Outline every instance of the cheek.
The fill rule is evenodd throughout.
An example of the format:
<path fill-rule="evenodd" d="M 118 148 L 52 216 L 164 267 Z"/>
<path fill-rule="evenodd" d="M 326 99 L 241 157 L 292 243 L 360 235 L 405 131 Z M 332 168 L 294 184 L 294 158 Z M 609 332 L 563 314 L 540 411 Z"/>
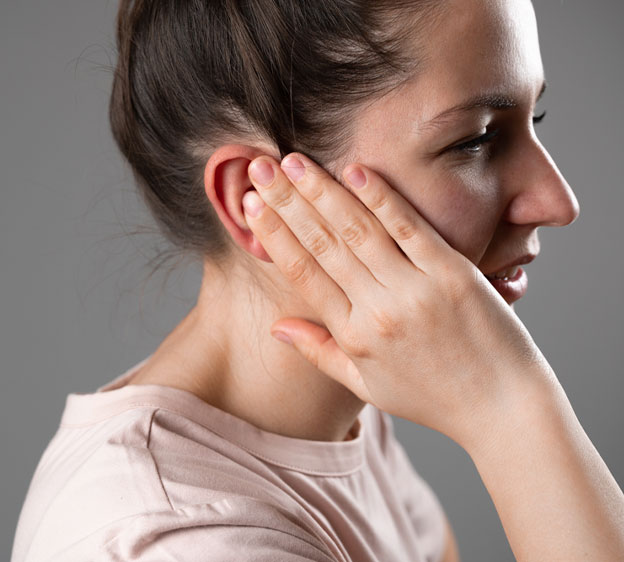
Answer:
<path fill-rule="evenodd" d="M 357 138 L 354 161 L 360 161 L 377 172 L 413 206 L 436 229 L 449 245 L 475 263 L 479 262 L 491 240 L 500 219 L 500 185 L 492 171 L 480 166 L 446 168 L 444 163 L 435 163 L 417 159 L 408 145 L 397 145 L 396 140 L 387 139 L 378 133 L 376 137 L 368 138 L 364 135 Z"/>
<path fill-rule="evenodd" d="M 434 227 L 451 247 L 465 256 L 475 264 L 479 262 L 491 240 L 500 219 L 499 190 L 495 181 L 484 180 L 483 176 L 465 171 L 459 172 L 455 171 L 451 173 L 437 174 L 421 185 L 427 185 L 420 190 L 412 189 L 405 193 L 406 197 Z"/>

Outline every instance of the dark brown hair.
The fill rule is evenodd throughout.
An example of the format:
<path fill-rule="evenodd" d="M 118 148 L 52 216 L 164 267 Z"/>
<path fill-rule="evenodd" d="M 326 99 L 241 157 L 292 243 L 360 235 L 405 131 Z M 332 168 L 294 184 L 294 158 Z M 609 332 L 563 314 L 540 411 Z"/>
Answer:
<path fill-rule="evenodd" d="M 304 152 L 323 167 L 346 154 L 351 136 L 349 124 L 364 102 L 392 90 L 413 76 L 420 62 L 408 45 L 426 8 L 439 2 L 420 0 L 121 0 L 117 20 L 117 42 L 118 56 L 109 108 L 113 136 L 129 163 L 150 210 L 164 233 L 178 248 L 216 260 L 229 253 L 230 239 L 204 193 L 203 170 L 210 155 L 221 143 L 261 140 L 275 146 L 282 157 L 293 151 Z"/>

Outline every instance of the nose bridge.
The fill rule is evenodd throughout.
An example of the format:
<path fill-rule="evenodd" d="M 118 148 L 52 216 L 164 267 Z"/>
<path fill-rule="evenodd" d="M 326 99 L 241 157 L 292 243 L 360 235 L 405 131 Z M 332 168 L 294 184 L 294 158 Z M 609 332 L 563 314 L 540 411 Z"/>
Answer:
<path fill-rule="evenodd" d="M 515 203 L 515 221 L 530 222 L 536 223 L 542 226 L 564 226 L 570 224 L 576 220 L 580 212 L 579 204 L 577 198 L 550 155 L 534 135 L 527 147 L 523 152 L 515 172 L 519 197 Z"/>

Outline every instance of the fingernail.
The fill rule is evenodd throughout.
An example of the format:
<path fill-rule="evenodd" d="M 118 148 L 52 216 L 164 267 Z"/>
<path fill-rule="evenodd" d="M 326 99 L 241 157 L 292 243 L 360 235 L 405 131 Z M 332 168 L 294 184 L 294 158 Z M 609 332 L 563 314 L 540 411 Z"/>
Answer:
<path fill-rule="evenodd" d="M 297 181 L 303 176 L 305 172 L 305 168 L 303 164 L 300 159 L 295 156 L 287 156 L 281 163 L 281 167 L 285 174 L 293 181 Z"/>
<path fill-rule="evenodd" d="M 293 343 L 289 336 L 283 332 L 277 331 L 276 332 L 272 332 L 272 336 L 280 341 L 281 341 L 287 344 L 291 344 Z"/>
<path fill-rule="evenodd" d="M 346 179 L 353 187 L 357 188 L 361 188 L 365 186 L 367 181 L 365 175 L 360 168 L 354 168 L 347 174 Z"/>
<path fill-rule="evenodd" d="M 252 217 L 256 217 L 260 212 L 265 205 L 264 201 L 260 197 L 257 192 L 253 191 L 247 191 L 242 198 L 242 202 L 245 212 Z"/>
<path fill-rule="evenodd" d="M 273 181 L 274 177 L 274 171 L 272 166 L 267 162 L 263 160 L 253 161 L 249 167 L 249 173 L 252 179 L 259 184 L 263 186 L 267 186 Z"/>

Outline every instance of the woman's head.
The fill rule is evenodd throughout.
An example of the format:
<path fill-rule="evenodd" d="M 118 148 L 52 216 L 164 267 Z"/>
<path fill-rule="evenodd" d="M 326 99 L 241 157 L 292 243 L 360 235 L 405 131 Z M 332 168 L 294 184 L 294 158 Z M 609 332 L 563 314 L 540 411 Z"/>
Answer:
<path fill-rule="evenodd" d="M 357 160 L 380 173 L 411 202 L 453 247 L 489 274 L 521 255 L 538 252 L 537 226 L 570 224 L 578 214 L 578 202 L 534 134 L 533 114 L 544 80 L 533 9 L 529 0 L 346 1 L 301 2 L 272 0 L 242 3 L 232 2 L 122 2 L 119 18 L 120 60 L 111 102 L 111 118 L 116 139 L 133 166 L 153 211 L 176 243 L 217 260 L 235 246 L 264 258 L 246 227 L 241 209 L 242 194 L 252 186 L 245 174 L 249 161 L 263 152 L 279 158 L 292 151 L 302 151 L 339 178 L 342 166 Z"/>
<path fill-rule="evenodd" d="M 229 252 L 228 237 L 207 200 L 203 184 L 205 163 L 217 147 L 232 142 L 268 147 L 278 157 L 295 150 L 305 153 L 326 166 L 348 150 L 354 116 L 362 104 L 383 94 L 412 76 L 420 61 L 407 47 L 413 44 L 414 30 L 420 28 L 422 16 L 432 16 L 439 2 L 430 0 L 317 0 L 313 2 L 288 0 L 257 0 L 252 2 L 191 0 L 121 0 L 118 16 L 118 59 L 110 105 L 110 116 L 114 137 L 131 166 L 151 210 L 169 237 L 180 246 L 217 260 Z"/>
<path fill-rule="evenodd" d="M 355 130 L 352 151 L 358 159 L 380 173 L 429 220 L 452 247 L 466 256 L 486 274 L 498 271 L 518 257 L 539 252 L 537 226 L 564 226 L 575 220 L 579 213 L 578 203 L 572 191 L 537 138 L 534 126 L 541 119 L 536 106 L 546 85 L 539 47 L 535 15 L 530 0 L 446 0 L 446 17 L 426 29 L 421 54 L 426 62 L 415 80 L 396 90 L 365 109 Z"/>

